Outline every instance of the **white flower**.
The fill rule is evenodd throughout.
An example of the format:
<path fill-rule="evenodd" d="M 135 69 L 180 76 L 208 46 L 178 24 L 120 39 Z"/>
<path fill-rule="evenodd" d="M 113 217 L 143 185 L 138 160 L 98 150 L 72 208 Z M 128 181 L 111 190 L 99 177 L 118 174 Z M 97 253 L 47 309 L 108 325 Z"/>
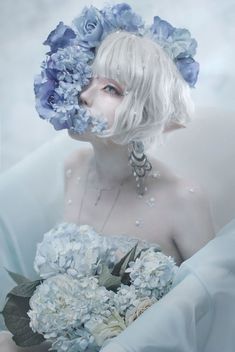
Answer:
<path fill-rule="evenodd" d="M 61 273 L 66 273 L 78 277 L 95 275 L 98 266 L 100 261 L 112 266 L 116 259 L 115 252 L 113 249 L 111 240 L 106 237 L 98 235 L 91 226 L 85 225 L 79 226 L 72 223 L 61 223 L 45 234 L 42 242 L 37 245 L 37 250 L 34 265 L 35 270 L 39 273 L 42 278 L 46 278 Z"/>
<path fill-rule="evenodd" d="M 97 317 L 91 320 L 85 324 L 85 326 L 92 334 L 98 346 L 102 347 L 106 341 L 116 336 L 123 331 L 126 327 L 125 321 L 124 320 L 120 315 L 117 310 L 113 309 L 112 312 L 109 317 L 105 318 Z"/>
<path fill-rule="evenodd" d="M 114 299 L 114 305 L 121 314 L 125 314 L 126 310 L 130 307 L 135 307 L 138 303 L 139 302 L 138 295 L 138 291 L 134 285 L 130 285 L 130 286 L 122 284 L 121 285 L 118 289 L 113 299 Z"/>
<path fill-rule="evenodd" d="M 105 315 L 108 310 L 109 312 L 109 302 L 113 296 L 113 292 L 107 290 L 103 287 L 98 286 L 98 280 L 93 277 L 88 278 L 84 277 L 79 279 L 73 278 L 66 274 L 59 274 L 59 275 L 49 278 L 36 288 L 34 295 L 30 298 L 30 309 L 28 315 L 30 318 L 30 326 L 33 331 L 43 334 L 45 338 L 55 338 L 66 332 L 71 332 L 75 329 L 77 329 L 91 318 L 92 314 L 98 315 L 101 314 Z"/>
<path fill-rule="evenodd" d="M 171 285 L 176 271 L 176 265 L 173 258 L 169 256 L 169 257 L 160 252 L 156 252 L 153 247 L 141 253 L 140 257 L 135 260 L 135 262 L 130 262 L 129 266 L 131 266 L 125 270 L 129 273 L 132 283 L 142 296 L 149 296 L 153 294 L 156 298 L 162 297 L 165 293 L 169 291 Z"/>
<path fill-rule="evenodd" d="M 153 304 L 158 301 L 153 297 L 152 298 L 146 297 L 147 298 L 140 299 L 138 305 L 135 307 L 129 308 L 126 313 L 125 316 L 125 321 L 128 327 L 134 320 L 135 320 L 148 308 Z"/>

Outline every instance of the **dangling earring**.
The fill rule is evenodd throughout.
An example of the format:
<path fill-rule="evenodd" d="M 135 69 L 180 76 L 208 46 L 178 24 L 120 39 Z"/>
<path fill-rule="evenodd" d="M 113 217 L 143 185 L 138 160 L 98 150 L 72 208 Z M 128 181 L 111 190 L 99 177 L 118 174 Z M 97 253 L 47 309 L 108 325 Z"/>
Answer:
<path fill-rule="evenodd" d="M 144 178 L 146 173 L 146 171 L 150 171 L 152 169 L 152 165 L 151 164 L 144 153 L 144 146 L 143 142 L 139 141 L 131 141 L 129 145 L 129 149 L 130 153 L 129 158 L 129 162 L 132 167 L 132 172 L 137 182 L 138 194 L 143 195 L 145 192 Z"/>

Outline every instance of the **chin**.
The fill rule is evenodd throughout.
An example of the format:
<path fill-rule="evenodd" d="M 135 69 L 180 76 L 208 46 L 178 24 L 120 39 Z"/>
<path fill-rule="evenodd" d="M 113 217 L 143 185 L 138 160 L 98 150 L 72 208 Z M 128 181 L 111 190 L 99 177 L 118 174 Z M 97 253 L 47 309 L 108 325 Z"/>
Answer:
<path fill-rule="evenodd" d="M 82 134 L 76 133 L 78 132 L 73 132 L 72 130 L 68 130 L 68 135 L 72 138 L 76 140 L 88 142 L 91 142 L 95 137 L 95 135 L 90 132 L 86 132 Z"/>

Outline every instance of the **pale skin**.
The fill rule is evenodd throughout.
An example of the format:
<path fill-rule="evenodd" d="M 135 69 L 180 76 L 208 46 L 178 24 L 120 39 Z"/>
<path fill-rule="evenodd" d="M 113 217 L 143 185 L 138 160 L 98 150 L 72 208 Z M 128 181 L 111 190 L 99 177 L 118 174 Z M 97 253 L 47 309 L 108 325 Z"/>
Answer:
<path fill-rule="evenodd" d="M 147 191 L 142 198 L 138 197 L 136 183 L 130 166 L 128 162 L 128 147 L 115 144 L 109 139 L 105 141 L 94 134 L 88 133 L 81 135 L 68 131 L 69 135 L 73 138 L 82 141 L 90 142 L 91 147 L 80 148 L 67 157 L 64 167 L 65 173 L 65 200 L 63 221 L 89 225 L 99 232 L 113 203 L 121 182 L 124 180 L 119 197 L 107 222 L 102 231 L 104 235 L 108 236 L 124 234 L 159 244 L 165 254 L 173 257 L 178 265 L 189 258 L 214 237 L 214 228 L 207 197 L 201 187 L 191 180 L 186 180 L 178 177 L 164 164 L 146 153 L 148 158 L 152 165 L 151 174 L 158 172 L 160 177 L 147 176 L 145 180 Z M 113 123 L 116 108 L 123 99 L 123 88 L 115 81 L 99 77 L 93 79 L 91 83 L 81 94 L 81 99 L 91 113 L 97 113 L 107 117 L 109 126 Z M 7 352 L 41 352 L 48 351 L 49 345 L 45 343 L 39 346 L 27 348 L 23 348 L 16 346 L 8 332 L 0 333 L 0 350 Z M 87 180 L 87 189 L 84 199 L 80 220 L 78 215 L 83 197 L 88 168 L 90 168 L 89 178 Z M 104 191 L 100 200 L 96 206 L 94 204 L 99 192 L 98 188 L 113 188 L 109 191 Z M 165 129 L 165 134 L 180 127 L 174 124 Z M 155 205 L 151 208 L 145 203 L 151 198 L 155 198 Z M 141 219 L 142 226 L 136 226 L 136 219 Z M 68 178 L 68 170 L 72 171 Z"/>
<path fill-rule="evenodd" d="M 78 215 L 84 190 L 88 167 L 91 167 L 87 185 L 87 189 L 80 218 L 80 223 L 88 224 L 100 231 L 106 216 L 112 205 L 120 183 L 124 178 L 125 182 L 122 187 L 120 195 L 111 215 L 102 232 L 106 236 L 124 234 L 141 238 L 158 243 L 162 248 L 163 252 L 174 257 L 178 265 L 191 256 L 214 237 L 214 229 L 207 198 L 201 187 L 191 180 L 186 180 L 178 177 L 164 164 L 146 153 L 153 167 L 152 173 L 159 172 L 160 178 L 147 176 L 145 182 L 148 189 L 143 198 L 139 198 L 137 193 L 136 182 L 132 174 L 131 168 L 128 163 L 128 147 L 115 144 L 110 139 L 106 142 L 102 139 L 91 134 L 80 135 L 69 132 L 70 136 L 75 139 L 91 142 L 91 148 L 86 147 L 72 153 L 65 162 L 65 198 L 64 221 L 79 223 Z M 115 110 L 123 98 L 123 88 L 115 81 L 97 77 L 81 95 L 81 99 L 89 110 L 107 117 L 110 127 L 114 119 Z M 101 200 L 95 207 L 94 204 L 99 192 L 95 187 L 115 187 L 111 190 L 103 192 Z M 145 201 L 155 197 L 155 206 L 149 207 Z M 166 134 L 180 126 L 176 125 L 172 125 L 165 130 Z M 143 220 L 142 226 L 136 226 L 135 221 L 140 218 Z M 71 168 L 71 176 L 66 178 L 66 172 Z"/>

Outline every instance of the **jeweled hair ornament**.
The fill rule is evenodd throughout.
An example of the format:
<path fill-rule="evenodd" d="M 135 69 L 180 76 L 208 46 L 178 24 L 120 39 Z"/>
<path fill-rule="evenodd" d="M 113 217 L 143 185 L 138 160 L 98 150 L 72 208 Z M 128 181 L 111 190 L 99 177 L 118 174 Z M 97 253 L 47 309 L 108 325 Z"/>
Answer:
<path fill-rule="evenodd" d="M 154 16 L 152 25 L 145 25 L 141 17 L 133 11 L 127 3 L 121 3 L 111 6 L 106 6 L 100 10 L 92 6 L 84 8 L 79 16 L 75 18 L 71 27 L 60 22 L 43 44 L 51 46 L 41 66 L 42 70 L 40 74 L 35 77 L 34 88 L 36 99 L 36 108 L 40 117 L 50 122 L 56 130 L 67 129 L 81 134 L 87 131 L 100 134 L 108 125 L 106 118 L 91 116 L 87 109 L 81 104 L 79 99 L 81 92 L 89 83 L 93 76 L 91 66 L 95 57 L 95 51 L 106 36 L 113 32 L 120 31 L 127 31 L 139 36 L 146 36 L 159 44 L 172 59 L 184 79 L 193 88 L 198 78 L 199 65 L 193 58 L 196 53 L 197 41 L 191 37 L 190 32 L 186 29 L 176 28 L 158 16 Z"/>

